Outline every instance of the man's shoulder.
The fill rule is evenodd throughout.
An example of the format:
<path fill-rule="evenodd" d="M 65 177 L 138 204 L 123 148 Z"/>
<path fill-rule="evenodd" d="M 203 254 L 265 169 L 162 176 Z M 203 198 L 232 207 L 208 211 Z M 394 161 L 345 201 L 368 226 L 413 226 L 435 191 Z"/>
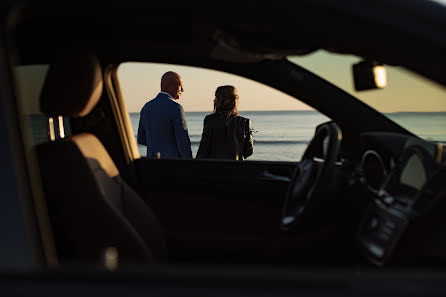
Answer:
<path fill-rule="evenodd" d="M 170 99 L 165 101 L 169 103 L 167 104 L 169 104 L 176 107 L 182 107 L 180 103 L 179 103 L 175 100 Z"/>
<path fill-rule="evenodd" d="M 170 110 L 171 109 L 173 111 L 184 111 L 182 105 L 174 100 L 167 100 L 169 101 L 165 100 L 168 102 L 166 103 Z"/>
<path fill-rule="evenodd" d="M 180 103 L 179 103 L 174 100 L 173 100 L 168 96 L 162 93 L 159 93 L 156 97 L 152 99 L 145 103 L 146 104 L 142 107 L 141 112 L 152 112 L 153 108 L 159 112 L 177 114 L 184 111 L 183 108 Z M 156 108 L 159 107 L 160 109 Z"/>
<path fill-rule="evenodd" d="M 144 104 L 144 105 L 141 110 L 146 109 L 155 102 L 157 101 L 157 97 L 154 98 L 149 100 Z"/>
<path fill-rule="evenodd" d="M 173 104 L 174 106 L 178 104 L 173 100 L 172 100 L 167 96 L 163 95 L 165 94 L 159 93 L 155 98 L 151 99 L 147 102 L 145 104 L 142 109 L 146 108 L 150 108 L 149 107 L 155 104 L 160 104 L 165 105 L 163 104 L 171 105 Z"/>
<path fill-rule="evenodd" d="M 162 93 L 158 93 L 155 97 L 151 99 L 147 102 L 146 101 L 146 105 L 149 104 L 149 105 L 154 103 L 160 101 L 165 98 L 168 99 L 168 96 L 167 95 Z"/>

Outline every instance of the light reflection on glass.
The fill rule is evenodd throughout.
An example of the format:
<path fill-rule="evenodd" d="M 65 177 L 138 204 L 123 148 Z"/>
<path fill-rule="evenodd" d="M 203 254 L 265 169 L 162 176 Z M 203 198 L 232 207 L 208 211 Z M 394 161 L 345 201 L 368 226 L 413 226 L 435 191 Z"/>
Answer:
<path fill-rule="evenodd" d="M 375 79 L 376 86 L 379 88 L 384 88 L 386 85 L 387 78 L 386 77 L 386 70 L 384 66 L 375 66 L 373 69 L 373 71 Z"/>

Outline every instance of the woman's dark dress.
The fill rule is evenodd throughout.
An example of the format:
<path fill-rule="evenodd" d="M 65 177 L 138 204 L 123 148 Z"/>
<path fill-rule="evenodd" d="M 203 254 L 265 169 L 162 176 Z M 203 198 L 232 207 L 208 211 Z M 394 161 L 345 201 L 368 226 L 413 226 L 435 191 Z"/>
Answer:
<path fill-rule="evenodd" d="M 253 154 L 253 143 L 251 123 L 250 119 L 239 116 L 227 118 L 225 115 L 212 114 L 205 116 L 202 137 L 196 158 L 208 158 L 223 159 L 242 160 Z"/>

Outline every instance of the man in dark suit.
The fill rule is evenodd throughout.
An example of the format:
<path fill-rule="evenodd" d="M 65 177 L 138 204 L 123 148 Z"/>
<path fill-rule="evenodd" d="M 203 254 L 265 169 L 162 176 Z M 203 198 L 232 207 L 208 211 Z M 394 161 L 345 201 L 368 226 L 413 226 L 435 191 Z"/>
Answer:
<path fill-rule="evenodd" d="M 137 137 L 138 144 L 147 145 L 147 157 L 176 158 L 192 158 L 191 145 L 188 133 L 184 111 L 181 105 L 176 102 L 184 91 L 181 76 L 174 72 L 170 71 L 162 75 L 161 84 L 161 91 L 156 97 L 145 104 L 140 113 L 140 118 Z"/>

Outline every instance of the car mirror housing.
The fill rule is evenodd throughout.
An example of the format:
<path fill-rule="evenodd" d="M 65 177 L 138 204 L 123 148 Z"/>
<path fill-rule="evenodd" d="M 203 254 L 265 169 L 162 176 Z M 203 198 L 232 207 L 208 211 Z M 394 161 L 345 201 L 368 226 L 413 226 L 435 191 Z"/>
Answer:
<path fill-rule="evenodd" d="M 384 88 L 387 83 L 387 79 L 386 70 L 384 66 L 376 62 L 366 61 L 362 61 L 352 66 L 354 82 L 354 86 L 356 91 L 360 91 L 374 89 Z"/>

